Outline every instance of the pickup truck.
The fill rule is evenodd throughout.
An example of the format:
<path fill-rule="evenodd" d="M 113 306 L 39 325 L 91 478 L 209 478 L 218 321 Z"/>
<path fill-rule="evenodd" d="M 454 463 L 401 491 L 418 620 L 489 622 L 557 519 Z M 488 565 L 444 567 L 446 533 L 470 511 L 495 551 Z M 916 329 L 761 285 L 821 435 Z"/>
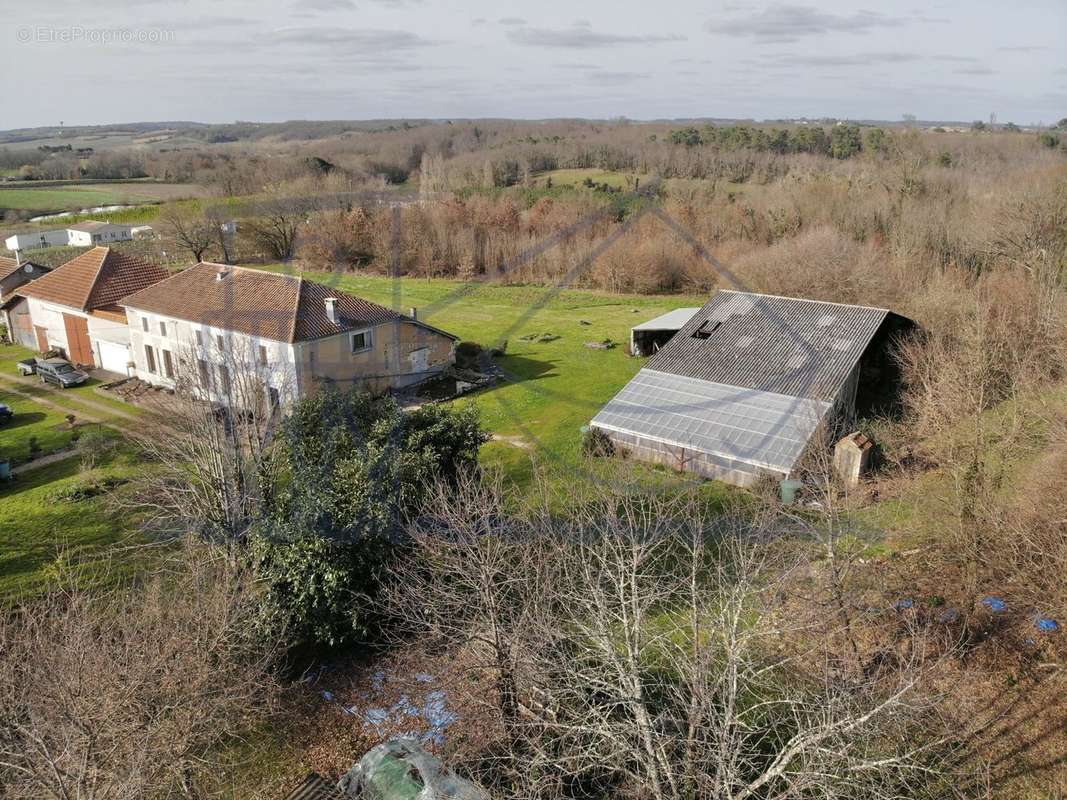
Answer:
<path fill-rule="evenodd" d="M 37 370 L 37 365 L 39 360 L 35 357 L 30 357 L 25 359 L 18 361 L 16 365 L 16 369 L 20 375 L 27 376 L 35 374 Z"/>

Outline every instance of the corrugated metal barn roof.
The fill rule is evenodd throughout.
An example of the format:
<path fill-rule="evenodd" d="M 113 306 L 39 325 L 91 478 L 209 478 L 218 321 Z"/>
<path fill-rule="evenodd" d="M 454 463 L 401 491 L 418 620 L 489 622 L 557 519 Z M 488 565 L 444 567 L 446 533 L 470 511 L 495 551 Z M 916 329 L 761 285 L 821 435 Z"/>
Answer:
<path fill-rule="evenodd" d="M 344 795 L 337 789 L 316 773 L 310 773 L 301 784 L 286 796 L 285 800 L 344 800 Z"/>
<path fill-rule="evenodd" d="M 828 402 L 799 398 L 660 372 L 645 368 L 592 419 L 592 425 L 605 430 L 636 434 L 642 438 L 706 453 L 758 467 L 788 473 L 804 451 L 808 441 L 831 406 Z"/>
<path fill-rule="evenodd" d="M 728 385 L 831 402 L 890 311 L 883 309 L 725 290 L 719 292 L 646 364 L 646 369 Z"/>

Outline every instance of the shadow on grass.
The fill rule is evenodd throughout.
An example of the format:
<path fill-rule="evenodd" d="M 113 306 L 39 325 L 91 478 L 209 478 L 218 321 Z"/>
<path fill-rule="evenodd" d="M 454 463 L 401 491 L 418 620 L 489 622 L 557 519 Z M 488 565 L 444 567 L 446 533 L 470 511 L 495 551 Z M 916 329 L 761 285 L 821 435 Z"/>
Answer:
<path fill-rule="evenodd" d="M 20 413 L 16 413 L 12 419 L 6 422 L 0 423 L 0 432 L 8 431 L 29 425 L 35 424 L 47 418 L 47 414 L 40 412 L 24 412 Z"/>

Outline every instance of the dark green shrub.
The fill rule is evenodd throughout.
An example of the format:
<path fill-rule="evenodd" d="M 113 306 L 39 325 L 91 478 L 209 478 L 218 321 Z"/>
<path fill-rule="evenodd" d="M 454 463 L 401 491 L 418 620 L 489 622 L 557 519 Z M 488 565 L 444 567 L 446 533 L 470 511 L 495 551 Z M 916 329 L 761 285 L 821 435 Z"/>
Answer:
<path fill-rule="evenodd" d="M 581 443 L 581 452 L 585 455 L 593 457 L 609 457 L 615 454 L 615 448 L 614 444 L 610 438 L 605 432 L 598 428 L 589 428 L 583 433 Z"/>

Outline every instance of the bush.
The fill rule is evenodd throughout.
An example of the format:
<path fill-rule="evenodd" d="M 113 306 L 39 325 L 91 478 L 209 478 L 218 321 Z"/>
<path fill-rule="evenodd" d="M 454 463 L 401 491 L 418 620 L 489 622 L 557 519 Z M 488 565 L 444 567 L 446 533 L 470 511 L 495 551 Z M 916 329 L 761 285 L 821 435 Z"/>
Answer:
<path fill-rule="evenodd" d="M 615 454 L 615 448 L 614 444 L 608 435 L 602 430 L 598 428 L 589 428 L 583 433 L 581 443 L 581 452 L 585 455 L 595 457 L 609 457 Z"/>
<path fill-rule="evenodd" d="M 111 475 L 102 478 L 94 477 L 78 481 L 54 492 L 51 496 L 53 500 L 61 502 L 79 502 L 103 495 L 128 482 L 128 478 Z"/>
<path fill-rule="evenodd" d="M 0 617 L 0 793 L 11 798 L 218 796 L 206 787 L 229 767 L 228 748 L 240 741 L 243 759 L 260 758 L 264 740 L 245 736 L 272 716 L 277 695 L 271 651 L 250 640 L 252 593 L 246 577 L 208 548 L 186 547 L 155 577 L 109 592 L 64 589 L 21 610 Z"/>
<path fill-rule="evenodd" d="M 269 630 L 285 633 L 293 644 L 334 646 L 373 635 L 374 623 L 367 611 L 367 600 L 375 595 L 380 568 L 404 545 L 400 533 L 404 519 L 421 504 L 428 484 L 438 480 L 450 483 L 477 465 L 478 448 L 488 439 L 472 406 L 457 412 L 446 406 L 430 405 L 405 414 L 392 399 L 329 387 L 297 404 L 282 425 L 281 435 L 285 456 L 285 485 L 277 487 L 275 501 L 253 536 L 253 563 L 266 588 L 262 624 Z"/>
<path fill-rule="evenodd" d="M 456 365 L 461 368 L 466 369 L 478 369 L 481 364 L 481 357 L 484 350 L 481 344 L 471 341 L 465 341 L 459 343 L 456 347 Z"/>
<path fill-rule="evenodd" d="M 115 435 L 100 427 L 92 427 L 80 433 L 77 438 L 72 437 L 76 444 L 76 449 L 80 457 L 82 468 L 87 470 L 93 468 L 97 463 L 106 462 L 113 456 L 119 446 L 119 442 Z"/>

